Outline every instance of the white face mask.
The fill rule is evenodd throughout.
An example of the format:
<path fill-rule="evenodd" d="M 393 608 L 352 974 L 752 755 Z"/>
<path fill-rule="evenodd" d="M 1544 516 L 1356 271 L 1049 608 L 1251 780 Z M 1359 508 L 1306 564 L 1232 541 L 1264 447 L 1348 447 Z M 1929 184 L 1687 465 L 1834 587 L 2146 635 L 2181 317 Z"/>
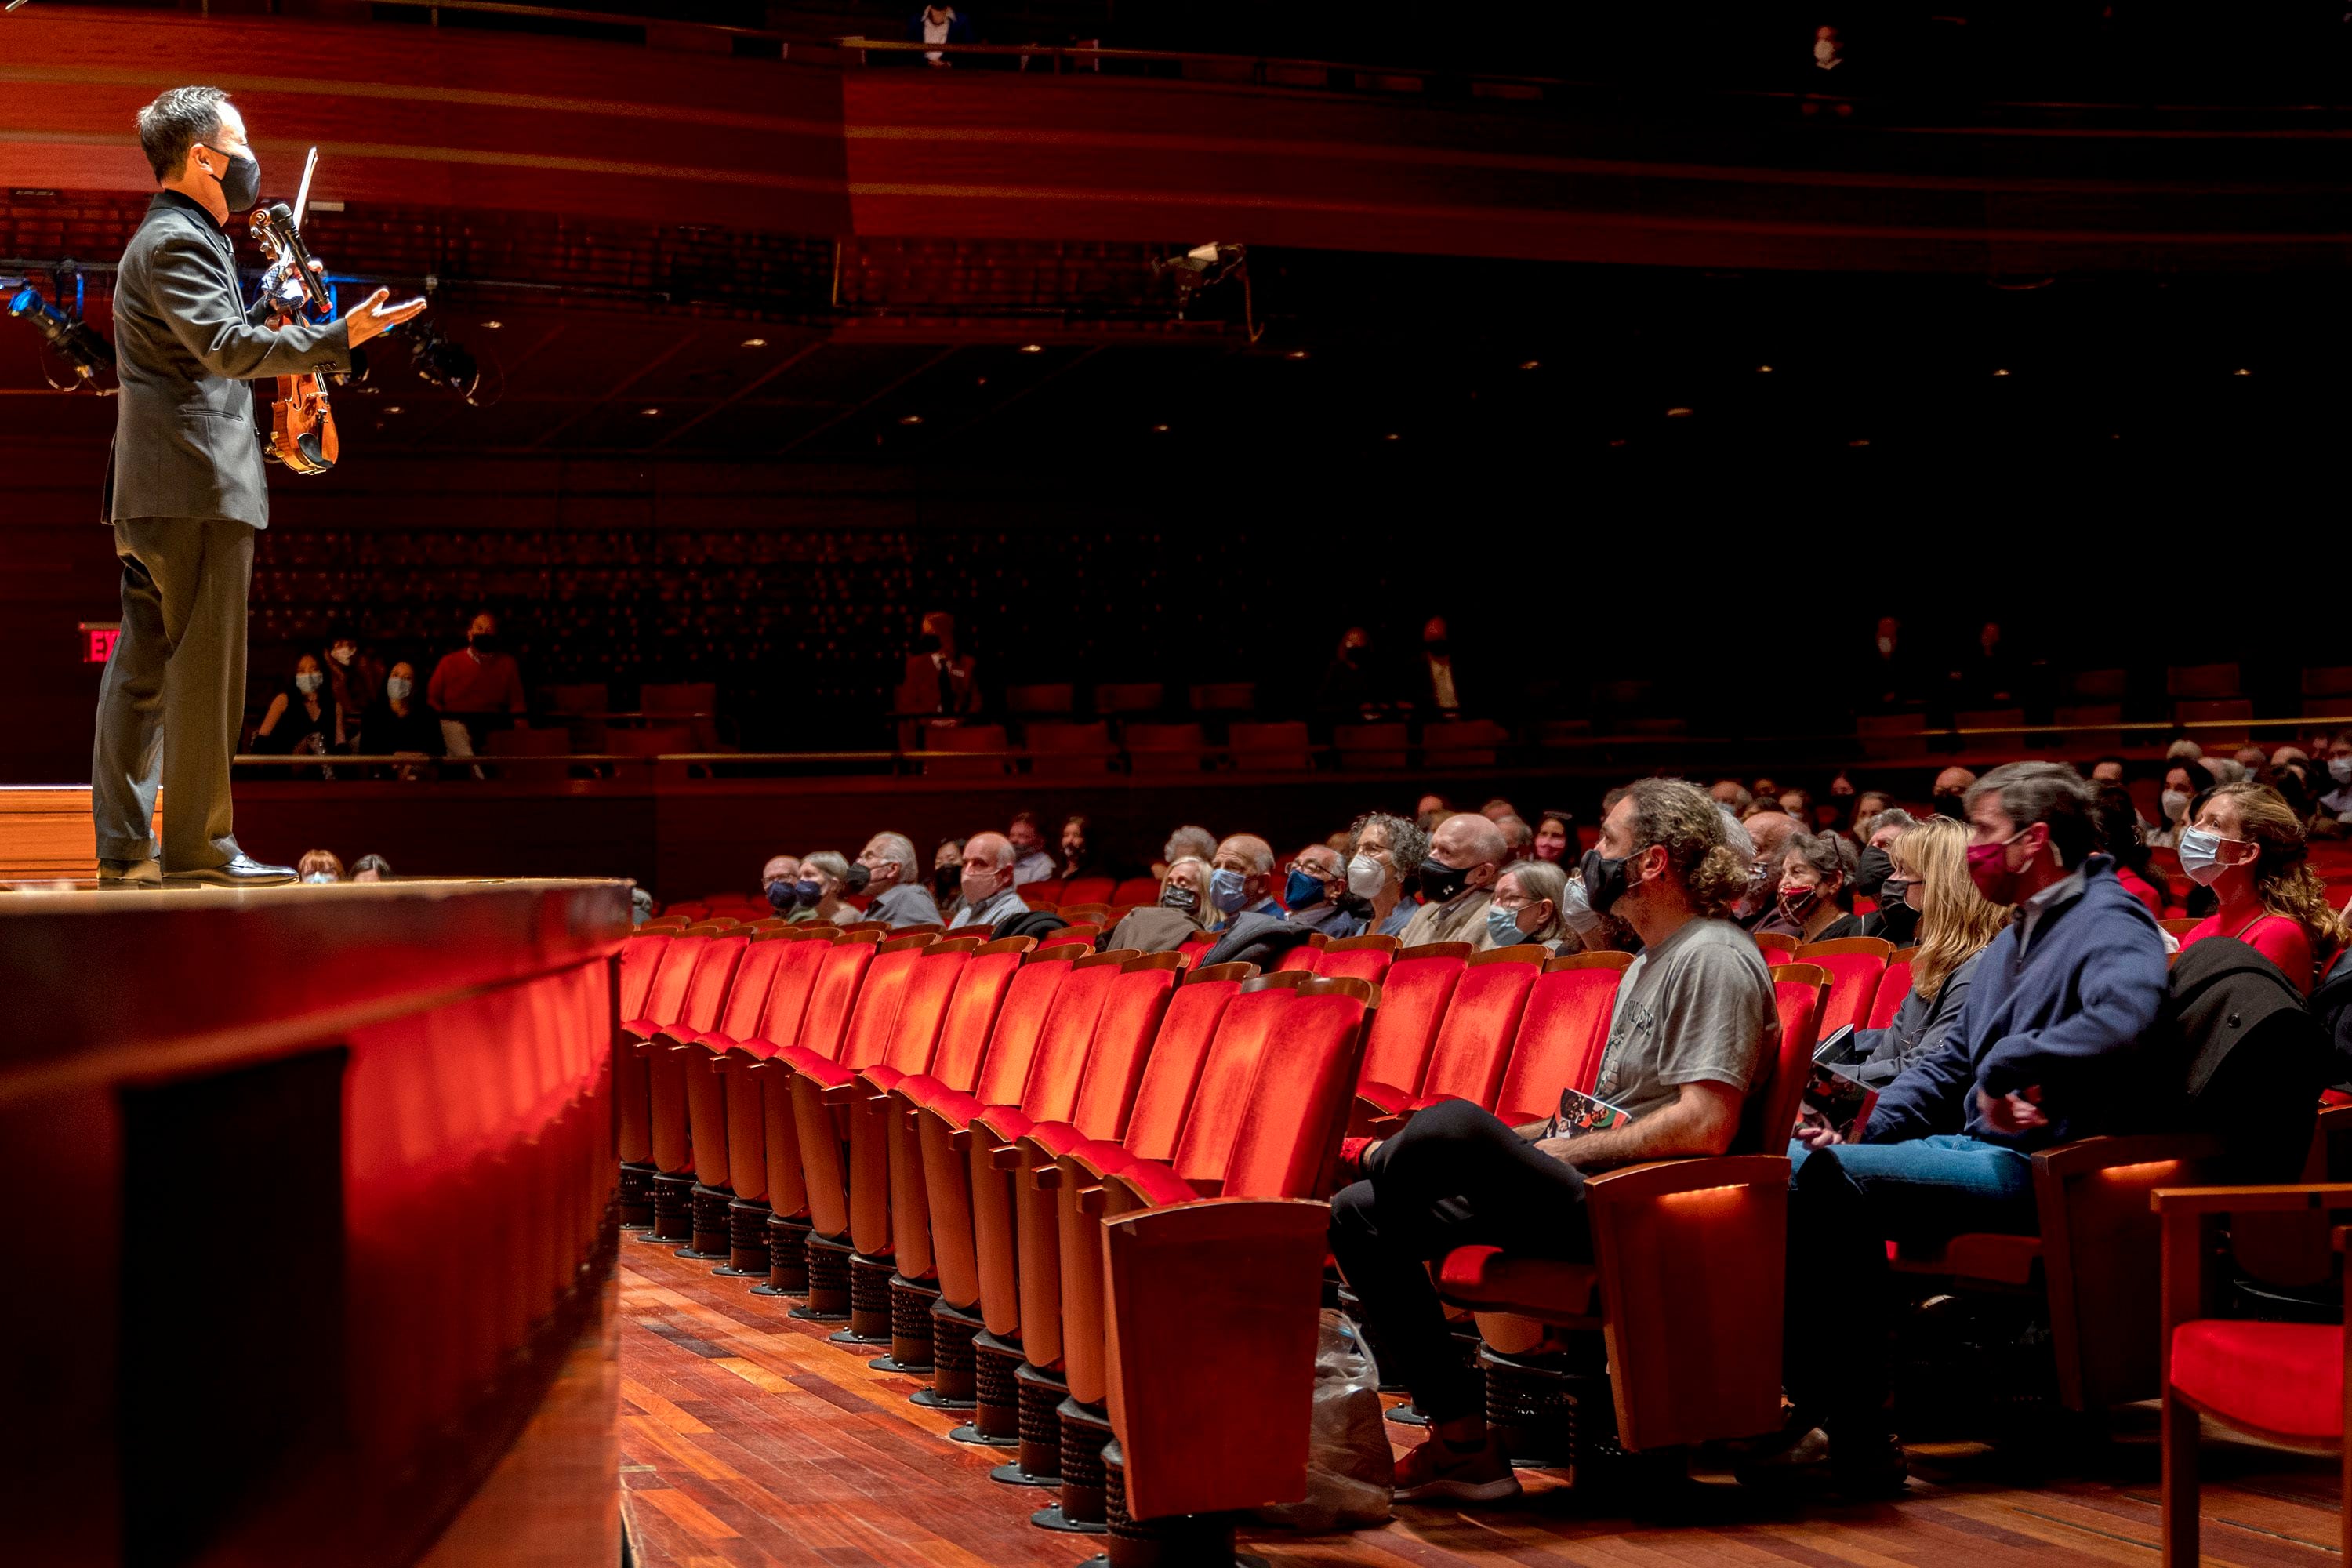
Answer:
<path fill-rule="evenodd" d="M 323 674 L 317 672 L 304 672 L 297 675 L 295 679 L 298 689 L 306 695 L 315 693 L 323 682 Z"/>
<path fill-rule="evenodd" d="M 1348 866 L 1348 885 L 1349 892 L 1358 898 L 1370 899 L 1376 896 L 1387 883 L 1388 874 L 1381 864 L 1368 856 L 1358 854 L 1351 858 Z"/>
<path fill-rule="evenodd" d="M 409 678 L 391 677 L 386 680 L 386 691 L 389 698 L 396 701 L 406 701 L 413 692 L 413 682 Z"/>
<path fill-rule="evenodd" d="M 1589 931 L 1601 924 L 1601 917 L 1591 910 L 1588 889 L 1580 871 L 1568 878 L 1561 910 L 1562 918 L 1570 928 L 1580 932 Z"/>
<path fill-rule="evenodd" d="M 2160 801 L 2161 810 L 2167 821 L 2179 822 L 2186 812 L 2190 797 L 2185 791 L 2167 790 L 2161 793 Z"/>
<path fill-rule="evenodd" d="M 1894 638 L 1882 637 L 1877 639 L 1877 649 L 1883 656 L 1891 655 L 1895 643 Z"/>

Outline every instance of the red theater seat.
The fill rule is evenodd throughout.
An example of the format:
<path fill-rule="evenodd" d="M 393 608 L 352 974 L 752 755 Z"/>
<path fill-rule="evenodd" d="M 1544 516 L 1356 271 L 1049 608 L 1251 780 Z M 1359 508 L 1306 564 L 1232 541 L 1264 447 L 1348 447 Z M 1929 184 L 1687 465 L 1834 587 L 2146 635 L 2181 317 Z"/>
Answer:
<path fill-rule="evenodd" d="M 1891 1026 L 1895 1016 L 1912 988 L 1912 957 L 1916 948 L 1903 948 L 1891 955 L 1872 1003 L 1867 1027 L 1883 1028 Z"/>
<path fill-rule="evenodd" d="M 675 1047 L 714 1027 L 726 1001 L 736 965 L 751 942 L 748 934 L 678 938 L 675 944 L 700 941 L 705 944 L 673 1017 L 662 1021 L 635 1048 L 646 1058 L 649 1122 L 655 1177 L 655 1239 L 689 1242 L 682 1256 L 723 1256 L 724 1198 L 705 1211 L 717 1221 L 721 1242 L 709 1250 L 693 1246 L 696 1185 L 688 1106 L 690 1092 L 709 1093 L 715 1087 L 694 1083 Z M 723 1163 L 717 1169 L 723 1182 Z"/>
<path fill-rule="evenodd" d="M 2215 1225 L 2231 1217 L 2308 1226 L 2315 1234 L 2352 1205 L 2352 1184 L 2155 1189 L 2148 1198 L 2161 1226 L 2162 1303 L 2159 1328 L 2163 1445 L 2162 1506 L 2164 1568 L 2196 1568 L 2200 1561 L 2198 1465 L 2202 1418 L 2282 1447 L 2340 1455 L 2343 1481 L 2352 1484 L 2352 1403 L 2347 1400 L 2346 1365 L 2352 1316 L 2335 1322 L 2260 1322 L 2215 1318 L 2220 1275 L 2210 1266 Z M 2352 1506 L 2340 1509 L 2338 1552 L 2352 1557 Z M 2337 1226 L 2331 1230 L 2335 1250 L 2345 1251 L 2352 1228 Z"/>
<path fill-rule="evenodd" d="M 1564 1089 L 1591 1089 L 1607 1039 L 1619 983 L 1632 955 L 1604 951 L 1553 957 L 1530 988 L 1504 1078 L 1492 1109 L 1506 1122 L 1517 1126 L 1553 1115 Z"/>
<path fill-rule="evenodd" d="M 1350 1131 L 1367 1135 L 1376 1123 L 1388 1124 L 1402 1115 L 1420 1090 L 1445 1011 L 1465 971 L 1466 955 L 1453 944 L 1433 944 L 1397 951 L 1381 981 L 1381 1004 L 1368 1028 Z"/>
<path fill-rule="evenodd" d="M 1374 1131 L 1391 1131 L 1413 1111 L 1445 1100 L 1465 1100 L 1484 1107 L 1494 1104 L 1528 995 L 1550 953 L 1531 945 L 1490 950 L 1466 957 L 1437 1030 L 1417 1092 L 1375 1123 Z M 1373 1093 L 1359 1084 L 1358 1099 L 1370 1101 Z"/>
<path fill-rule="evenodd" d="M 1374 933 L 1328 942 L 1323 947 L 1315 973 L 1328 978 L 1350 978 L 1379 985 L 1401 945 L 1396 937 Z"/>
<path fill-rule="evenodd" d="M 1880 938 L 1856 937 L 1801 944 L 1793 952 L 1793 961 L 1820 966 L 1830 975 L 1830 992 L 1819 1026 L 1822 1038 L 1843 1026 L 1865 1026 L 1895 944 Z"/>
<path fill-rule="evenodd" d="M 1323 932 L 1309 932 L 1283 956 L 1276 967 L 1277 971 L 1297 971 L 1310 973 L 1318 973 L 1323 949 L 1328 945 L 1329 939 Z"/>
<path fill-rule="evenodd" d="M 1099 905 L 1105 908 L 1118 900 L 1114 896 L 1122 885 L 1114 879 L 1107 876 L 1087 875 L 1066 879 L 1063 894 L 1066 903 L 1081 905 Z"/>
<path fill-rule="evenodd" d="M 770 1016 L 781 1018 L 780 997 L 787 1007 L 797 1002 L 797 1026 L 789 1037 L 780 1032 L 748 1047 L 758 1059 L 749 1069 L 758 1079 L 762 1109 L 762 1144 L 772 1220 L 770 1228 L 772 1253 L 782 1250 L 782 1281 L 772 1275 L 772 1288 L 798 1283 L 805 1266 L 803 1241 L 808 1228 L 805 1181 L 798 1144 L 790 1084 L 798 1064 L 832 1061 L 838 1057 L 857 993 L 880 943 L 879 932 L 842 932 L 801 943 L 815 951 L 804 972 L 795 972 L 790 957 L 771 993 Z M 798 995 L 785 995 L 789 976 Z M 805 990 L 797 984 L 805 973 Z"/>
<path fill-rule="evenodd" d="M 1115 904 L 1142 907 L 1156 904 L 1160 893 L 1160 887 L 1158 881 L 1147 877 L 1129 878 L 1119 882 L 1115 889 L 1110 901 Z"/>

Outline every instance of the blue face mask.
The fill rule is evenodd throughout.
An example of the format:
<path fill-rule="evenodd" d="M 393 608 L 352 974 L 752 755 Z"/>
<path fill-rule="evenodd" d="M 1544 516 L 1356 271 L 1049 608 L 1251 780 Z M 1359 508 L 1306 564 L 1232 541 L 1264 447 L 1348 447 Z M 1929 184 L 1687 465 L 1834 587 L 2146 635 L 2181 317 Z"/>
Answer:
<path fill-rule="evenodd" d="M 1329 894 L 1326 884 L 1303 869 L 1293 868 L 1288 874 L 1285 889 L 1285 904 L 1292 910 L 1305 910 L 1322 904 Z"/>
<path fill-rule="evenodd" d="M 2327 763 L 2330 777 L 2338 784 L 2352 784 L 2352 757 L 2330 758 Z"/>
<path fill-rule="evenodd" d="M 1245 901 L 1244 874 L 1229 868 L 1213 870 L 1211 881 L 1211 901 L 1217 910 L 1229 914 L 1239 910 Z"/>
<path fill-rule="evenodd" d="M 1528 940 L 1518 924 L 1518 910 L 1507 910 L 1496 905 L 1490 904 L 1486 913 L 1486 922 L 1489 940 L 1497 947 L 1514 945 Z"/>

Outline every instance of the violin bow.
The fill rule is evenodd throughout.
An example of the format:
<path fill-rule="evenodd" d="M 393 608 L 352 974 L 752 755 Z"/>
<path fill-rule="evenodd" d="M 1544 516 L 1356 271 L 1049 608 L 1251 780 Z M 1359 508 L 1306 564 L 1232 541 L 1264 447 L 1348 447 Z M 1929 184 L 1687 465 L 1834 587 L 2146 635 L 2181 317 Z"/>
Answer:
<path fill-rule="evenodd" d="M 318 160 L 318 149 L 314 146 L 310 149 L 292 215 L 293 226 L 299 232 L 306 211 L 308 195 Z"/>

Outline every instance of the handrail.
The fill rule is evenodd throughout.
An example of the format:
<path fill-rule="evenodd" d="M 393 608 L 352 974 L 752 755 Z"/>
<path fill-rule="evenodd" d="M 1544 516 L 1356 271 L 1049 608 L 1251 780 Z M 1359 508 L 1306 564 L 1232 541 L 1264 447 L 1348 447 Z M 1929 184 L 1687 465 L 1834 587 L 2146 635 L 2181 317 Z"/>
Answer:
<path fill-rule="evenodd" d="M 1063 60 L 1247 67 L 1255 77 L 1270 67 L 1392 80 L 1408 78 L 1570 90 L 1620 91 L 1629 85 L 1586 78 L 1537 76 L 1465 66 L 1397 65 L 1270 55 L 1075 45 L 957 43 L 818 35 L 638 13 L 593 11 L 505 0 L 379 0 L 384 7 L 427 14 L 428 25 L 437 26 L 439 11 L 505 16 L 665 34 L 701 33 L 777 44 L 782 58 L 793 59 L 794 46 L 862 54 L 870 51 L 1053 59 L 1059 77 Z M 2105 110 L 2169 114 L 2254 111 L 2268 113 L 2344 113 L 2344 106 L 2321 103 L 2168 103 L 2118 100 L 2038 100 L 1986 98 L 1969 101 L 1980 110 L 2032 110 L 2069 113 Z M 1710 99 L 1792 102 L 1826 97 L 1851 98 L 1857 101 L 1905 101 L 1886 94 L 1832 94 L 1783 89 L 1706 87 L 1695 94 Z M 1660 96 L 1654 86 L 1638 89 L 1648 99 Z M 1284 87 L 1311 87 L 1317 84 L 1283 82 Z M 1351 82 L 1337 90 L 1356 90 Z M 1107 5 L 1104 26 L 1111 25 Z"/>

